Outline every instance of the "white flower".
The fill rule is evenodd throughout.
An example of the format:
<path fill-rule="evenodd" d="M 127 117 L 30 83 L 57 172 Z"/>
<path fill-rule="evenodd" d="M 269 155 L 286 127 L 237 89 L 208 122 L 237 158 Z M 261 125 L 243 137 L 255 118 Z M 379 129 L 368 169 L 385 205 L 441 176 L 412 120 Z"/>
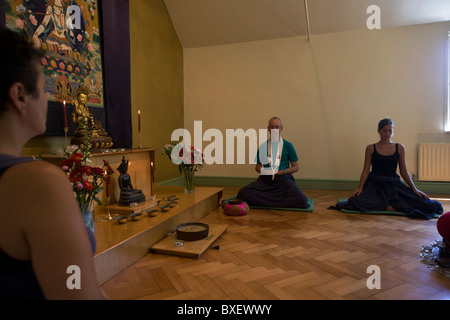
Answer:
<path fill-rule="evenodd" d="M 56 154 L 58 157 L 67 158 L 68 158 L 75 153 L 80 149 L 79 146 L 75 145 L 69 145 L 71 146 L 64 147 L 57 149 Z"/>
<path fill-rule="evenodd" d="M 26 8 L 21 4 L 16 6 L 16 11 L 20 13 L 22 13 L 26 11 Z"/>

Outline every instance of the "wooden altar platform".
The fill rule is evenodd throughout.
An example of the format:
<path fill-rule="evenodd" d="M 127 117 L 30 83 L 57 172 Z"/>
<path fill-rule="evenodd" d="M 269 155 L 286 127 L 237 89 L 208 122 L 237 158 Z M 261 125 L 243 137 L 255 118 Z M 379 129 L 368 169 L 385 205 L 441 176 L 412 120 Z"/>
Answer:
<path fill-rule="evenodd" d="M 157 198 L 174 195 L 179 198 L 177 205 L 166 212 L 161 212 L 158 205 L 153 208 L 158 209 L 156 217 L 149 217 L 146 212 L 141 212 L 143 213 L 139 221 L 134 221 L 130 219 L 124 225 L 117 222 L 103 222 L 95 221 L 95 233 L 97 244 L 96 254 L 94 260 L 98 281 L 102 284 L 149 253 L 152 246 L 168 236 L 171 233 L 175 231 L 176 226 L 182 223 L 197 221 L 218 207 L 222 194 L 222 188 L 212 187 L 196 187 L 194 193 L 188 194 L 184 194 L 184 187 L 160 186 L 156 188 L 156 194 Z M 96 219 L 106 211 L 101 212 L 96 212 Z M 166 199 L 160 201 L 160 205 L 164 204 Z"/>

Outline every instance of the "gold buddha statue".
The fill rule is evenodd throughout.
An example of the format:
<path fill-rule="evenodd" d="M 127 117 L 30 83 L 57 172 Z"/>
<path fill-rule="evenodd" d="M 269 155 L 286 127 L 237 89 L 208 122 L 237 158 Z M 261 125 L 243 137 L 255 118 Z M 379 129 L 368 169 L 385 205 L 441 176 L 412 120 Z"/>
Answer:
<path fill-rule="evenodd" d="M 85 135 L 85 130 L 88 130 L 90 141 L 92 147 L 91 150 L 98 151 L 102 149 L 107 149 L 113 147 L 113 142 L 111 138 L 103 127 L 100 121 L 94 119 L 93 115 L 87 105 L 89 94 L 89 89 L 80 84 L 74 96 L 72 103 L 74 107 L 71 117 L 72 122 L 77 125 L 74 138 L 72 139 L 71 144 L 80 145 L 83 143 Z"/>
<path fill-rule="evenodd" d="M 76 94 L 76 98 L 72 102 L 75 108 L 75 109 L 72 113 L 72 122 L 78 124 L 78 127 L 77 130 L 81 130 L 82 126 L 79 125 L 80 123 L 84 124 L 84 128 L 94 127 L 94 121 L 93 116 L 89 109 L 87 106 L 88 91 L 85 88 L 79 87 Z"/>

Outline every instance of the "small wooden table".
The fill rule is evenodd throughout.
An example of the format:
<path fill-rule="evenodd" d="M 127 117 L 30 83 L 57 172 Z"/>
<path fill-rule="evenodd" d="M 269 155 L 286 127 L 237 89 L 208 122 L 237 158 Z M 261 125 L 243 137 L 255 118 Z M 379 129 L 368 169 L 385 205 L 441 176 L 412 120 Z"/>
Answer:
<path fill-rule="evenodd" d="M 194 241 L 184 241 L 183 246 L 176 246 L 174 242 L 175 242 L 176 238 L 176 233 L 174 233 L 174 236 L 169 236 L 165 238 L 150 248 L 155 253 L 178 255 L 193 258 L 200 258 L 226 231 L 229 225 L 222 225 L 210 224 L 209 227 L 209 235 L 205 238 L 200 240 Z"/>
<path fill-rule="evenodd" d="M 152 208 L 156 207 L 163 198 L 154 198 L 156 199 L 149 200 L 142 203 L 140 203 L 135 206 L 120 206 L 117 204 L 111 205 L 106 208 L 113 214 L 127 215 L 136 213 L 140 213 L 149 209 Z"/>

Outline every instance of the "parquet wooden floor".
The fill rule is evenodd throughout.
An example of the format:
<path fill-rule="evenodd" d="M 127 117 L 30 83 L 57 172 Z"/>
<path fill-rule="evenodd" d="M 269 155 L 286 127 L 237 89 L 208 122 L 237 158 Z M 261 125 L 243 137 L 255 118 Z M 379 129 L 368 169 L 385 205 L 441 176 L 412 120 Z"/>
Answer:
<path fill-rule="evenodd" d="M 303 190 L 306 195 L 316 200 L 313 213 L 264 210 L 251 210 L 250 215 L 239 217 L 224 216 L 221 207 L 208 215 L 202 221 L 208 223 L 224 223 L 229 225 L 228 231 L 216 242 L 220 249 L 209 249 L 201 258 L 197 259 L 150 253 L 132 266 L 105 283 L 102 287 L 106 294 L 113 299 L 141 299 L 158 300 L 167 299 L 190 300 L 383 300 L 450 299 L 450 279 L 439 273 L 428 269 L 419 256 L 422 245 L 427 245 L 440 238 L 436 228 L 436 220 L 425 221 L 395 216 L 348 214 L 326 209 L 338 199 L 349 196 L 349 191 Z M 367 268 L 373 264 L 380 268 L 380 289 L 368 289 L 366 282 L 373 273 L 367 273 Z M 225 188 L 223 198 L 236 194 L 239 188 Z M 450 211 L 450 201 L 442 201 L 446 211 Z"/>

